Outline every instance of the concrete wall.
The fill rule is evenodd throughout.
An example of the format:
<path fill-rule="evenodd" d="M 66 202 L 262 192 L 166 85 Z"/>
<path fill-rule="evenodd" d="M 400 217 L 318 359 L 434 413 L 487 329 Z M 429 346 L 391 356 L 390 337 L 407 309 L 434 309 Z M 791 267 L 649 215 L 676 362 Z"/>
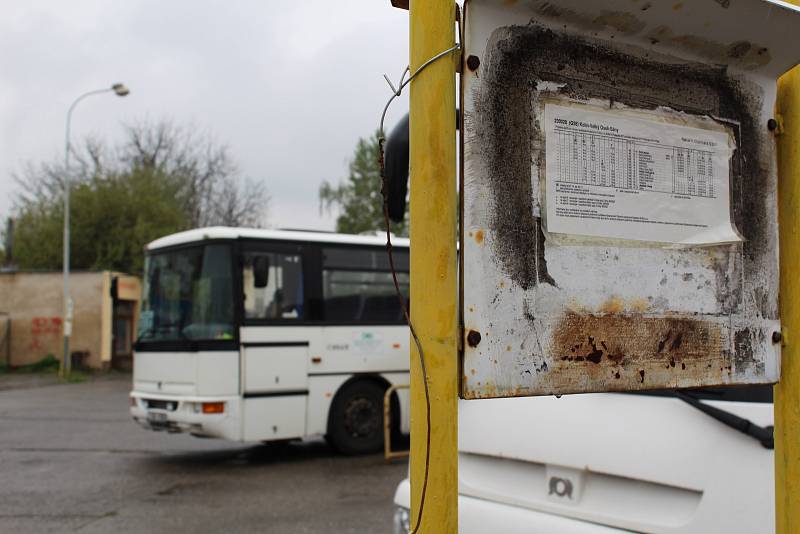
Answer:
<path fill-rule="evenodd" d="M 11 313 L 11 365 L 16 366 L 36 362 L 50 353 L 61 360 L 63 352 L 63 311 L 62 274 L 58 272 L 35 273 L 28 272 L 0 273 L 0 311 Z M 104 304 L 110 282 L 109 273 L 105 272 L 71 273 L 70 280 L 70 290 L 74 303 L 74 321 L 70 347 L 72 352 L 87 352 L 89 356 L 86 362 L 92 368 L 104 368 L 104 357 L 110 360 L 110 352 L 102 347 L 110 338 L 110 327 L 103 328 L 104 324 L 110 325 L 110 318 L 103 319 L 104 312 L 110 315 L 110 306 Z M 2 347 L 0 347 L 0 361 L 4 356 Z"/>

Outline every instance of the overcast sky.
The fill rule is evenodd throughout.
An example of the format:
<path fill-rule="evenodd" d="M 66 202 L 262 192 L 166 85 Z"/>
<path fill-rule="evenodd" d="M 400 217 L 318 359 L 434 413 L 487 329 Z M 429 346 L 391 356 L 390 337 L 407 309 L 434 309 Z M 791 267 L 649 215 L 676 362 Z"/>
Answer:
<path fill-rule="evenodd" d="M 333 229 L 335 215 L 320 215 L 317 192 L 322 179 L 338 181 L 347 177 L 347 164 L 357 140 L 375 131 L 384 104 L 390 94 L 382 73 L 396 79 L 408 62 L 408 12 L 392 8 L 388 0 L 293 0 L 245 1 L 131 0 L 113 3 L 105 0 L 35 1 L 0 0 L 0 141 L 0 217 L 11 214 L 16 187 L 10 175 L 26 162 L 63 157 L 65 116 L 71 101 L 83 92 L 123 81 L 132 91 L 125 99 L 107 93 L 83 101 L 73 114 L 73 142 L 89 134 L 113 142 L 120 138 L 121 122 L 164 118 L 211 133 L 220 144 L 226 144 L 244 176 L 264 181 L 270 194 L 269 226 L 278 227 Z M 394 103 L 387 122 L 389 129 L 407 110 L 407 95 Z"/>

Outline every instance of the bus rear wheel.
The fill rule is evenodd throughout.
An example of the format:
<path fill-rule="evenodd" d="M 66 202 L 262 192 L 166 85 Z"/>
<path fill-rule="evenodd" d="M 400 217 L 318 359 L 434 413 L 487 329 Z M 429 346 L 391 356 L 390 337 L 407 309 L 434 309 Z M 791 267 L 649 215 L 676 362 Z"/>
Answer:
<path fill-rule="evenodd" d="M 348 384 L 338 393 L 332 406 L 329 422 L 328 439 L 337 450 L 345 454 L 352 455 L 365 454 L 375 452 L 381 449 L 383 445 L 383 407 L 384 387 L 374 382 L 362 380 Z"/>

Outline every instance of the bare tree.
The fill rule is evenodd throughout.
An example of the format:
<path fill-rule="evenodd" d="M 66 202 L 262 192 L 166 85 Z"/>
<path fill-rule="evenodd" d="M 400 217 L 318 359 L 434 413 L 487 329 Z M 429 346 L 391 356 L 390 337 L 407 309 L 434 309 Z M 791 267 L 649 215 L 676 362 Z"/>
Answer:
<path fill-rule="evenodd" d="M 181 201 L 192 226 L 197 227 L 215 225 L 246 226 L 257 226 L 264 223 L 268 199 L 264 184 L 242 179 L 235 163 L 231 160 L 227 147 L 216 143 L 208 134 L 197 133 L 165 121 L 155 123 L 145 122 L 125 126 L 128 142 L 124 145 L 120 160 L 133 168 L 140 167 L 156 169 L 177 184 Z"/>
<path fill-rule="evenodd" d="M 35 163 L 29 162 L 25 163 L 20 173 L 13 174 L 12 178 L 18 186 L 18 190 L 15 200 L 18 208 L 35 203 L 49 203 L 58 202 L 62 197 L 64 186 L 64 178 L 66 174 L 62 158 L 58 157 L 52 160 Z M 87 136 L 81 148 L 76 150 L 75 145 L 71 147 L 70 184 L 78 185 L 101 173 L 103 169 L 103 164 L 106 158 L 107 149 L 99 140 Z"/>
<path fill-rule="evenodd" d="M 144 121 L 124 125 L 125 137 L 121 145 L 110 147 L 90 137 L 80 146 L 73 145 L 70 182 L 74 186 L 105 176 L 126 176 L 138 171 L 155 171 L 173 184 L 190 227 L 218 225 L 243 226 L 259 226 L 265 224 L 269 199 L 265 184 L 242 178 L 225 145 L 217 144 L 209 134 L 178 126 L 168 120 Z M 57 161 L 28 164 L 14 178 L 20 188 L 16 199 L 17 210 L 35 204 L 55 205 L 62 196 L 65 171 L 63 164 Z"/>

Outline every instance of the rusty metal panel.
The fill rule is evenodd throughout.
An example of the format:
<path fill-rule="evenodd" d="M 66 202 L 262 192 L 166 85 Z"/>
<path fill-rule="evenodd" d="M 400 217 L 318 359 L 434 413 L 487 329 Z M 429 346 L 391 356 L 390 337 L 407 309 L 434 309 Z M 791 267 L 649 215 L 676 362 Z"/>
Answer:
<path fill-rule="evenodd" d="M 778 268 L 775 143 L 772 118 L 776 77 L 799 61 L 800 21 L 798 10 L 782 2 L 756 0 L 683 2 L 612 0 L 589 2 L 578 0 L 546 1 L 468 0 L 465 11 L 464 69 L 462 79 L 463 130 L 462 297 L 464 332 L 462 397 L 477 398 L 776 382 L 779 376 Z M 729 219 L 740 239 L 691 246 L 594 235 L 570 235 L 548 232 L 545 105 L 575 106 L 725 132 L 733 148 L 728 167 Z"/>

